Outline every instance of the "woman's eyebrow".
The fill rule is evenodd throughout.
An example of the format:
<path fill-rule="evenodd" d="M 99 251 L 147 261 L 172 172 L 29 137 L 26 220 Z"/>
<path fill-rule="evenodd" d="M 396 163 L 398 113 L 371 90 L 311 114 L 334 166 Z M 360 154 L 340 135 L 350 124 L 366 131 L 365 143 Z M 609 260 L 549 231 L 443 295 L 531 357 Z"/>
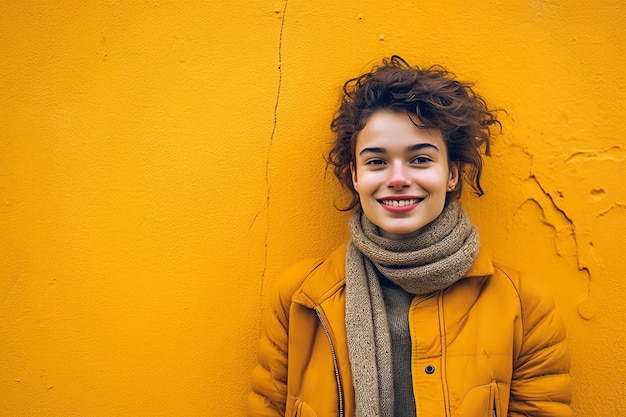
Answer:
<path fill-rule="evenodd" d="M 439 151 L 438 147 L 433 144 L 429 143 L 421 143 L 417 144 L 411 145 L 408 147 L 408 151 L 411 152 L 417 151 L 426 148 L 432 148 L 438 152 L 440 152 Z"/>
<path fill-rule="evenodd" d="M 433 144 L 429 143 L 420 143 L 411 145 L 407 148 L 407 152 L 412 152 L 420 150 L 426 148 L 431 148 L 439 152 L 438 147 Z M 387 153 L 387 149 L 380 147 L 367 147 L 359 152 L 359 155 L 366 153 L 384 154 Z"/>
<path fill-rule="evenodd" d="M 359 155 L 366 153 L 370 152 L 368 153 L 384 154 L 387 152 L 385 148 L 377 147 L 368 147 L 366 148 L 365 148 L 359 152 Z"/>

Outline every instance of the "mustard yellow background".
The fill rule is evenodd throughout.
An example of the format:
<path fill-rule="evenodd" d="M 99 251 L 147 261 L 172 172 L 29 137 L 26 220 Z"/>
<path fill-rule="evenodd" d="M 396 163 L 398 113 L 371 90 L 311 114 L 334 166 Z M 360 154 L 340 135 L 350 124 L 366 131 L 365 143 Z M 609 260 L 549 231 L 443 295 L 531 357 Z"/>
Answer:
<path fill-rule="evenodd" d="M 626 215 L 625 164 L 626 7 L 623 1 L 514 0 L 458 1 L 160 1 L 14 1 L 0 3 L 0 416 L 244 416 L 249 376 L 255 361 L 259 320 L 278 272 L 303 257 L 323 256 L 346 238 L 347 214 L 334 210 L 342 195 L 322 160 L 332 136 L 328 129 L 343 81 L 369 68 L 377 59 L 396 53 L 418 65 L 444 64 L 465 80 L 472 80 L 491 105 L 504 108 L 504 134 L 496 138 L 493 157 L 486 162 L 484 198 L 464 197 L 465 204 L 480 229 L 483 243 L 495 258 L 544 282 L 555 297 L 570 332 L 576 416 L 623 416 L 625 412 L 625 286 Z"/>

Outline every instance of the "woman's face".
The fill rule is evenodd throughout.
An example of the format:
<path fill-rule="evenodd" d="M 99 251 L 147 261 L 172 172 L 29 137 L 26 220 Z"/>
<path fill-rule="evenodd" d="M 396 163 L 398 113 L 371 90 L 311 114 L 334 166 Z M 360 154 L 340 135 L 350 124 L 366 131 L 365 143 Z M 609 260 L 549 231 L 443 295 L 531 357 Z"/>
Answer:
<path fill-rule="evenodd" d="M 419 128 L 415 126 L 407 114 L 384 111 L 380 111 L 373 114 L 357 137 L 354 163 L 351 167 L 354 188 L 358 193 L 362 209 L 367 218 L 379 228 L 382 235 L 392 239 L 410 238 L 418 234 L 422 228 L 437 218 L 443 210 L 447 193 L 455 187 L 459 179 L 458 164 L 449 164 L 447 149 L 440 130 Z"/>

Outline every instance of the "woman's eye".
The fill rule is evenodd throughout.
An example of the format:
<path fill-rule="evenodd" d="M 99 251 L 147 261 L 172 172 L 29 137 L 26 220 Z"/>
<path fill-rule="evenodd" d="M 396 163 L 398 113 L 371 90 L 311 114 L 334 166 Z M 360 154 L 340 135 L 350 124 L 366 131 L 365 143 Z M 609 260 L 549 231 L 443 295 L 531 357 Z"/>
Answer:
<path fill-rule="evenodd" d="M 414 163 L 419 164 L 423 164 L 428 163 L 432 161 L 429 157 L 423 156 L 418 156 L 411 161 Z"/>
<path fill-rule="evenodd" d="M 385 162 L 383 160 L 377 159 L 373 159 L 366 162 L 366 165 L 383 165 Z"/>

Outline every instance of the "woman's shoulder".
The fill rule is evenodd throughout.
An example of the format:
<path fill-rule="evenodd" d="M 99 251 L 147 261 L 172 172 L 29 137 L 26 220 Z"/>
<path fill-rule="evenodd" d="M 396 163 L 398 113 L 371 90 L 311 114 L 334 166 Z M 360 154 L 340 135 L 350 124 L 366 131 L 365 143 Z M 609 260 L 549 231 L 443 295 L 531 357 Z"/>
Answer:
<path fill-rule="evenodd" d="M 329 289 L 337 285 L 342 285 L 345 280 L 345 254 L 347 244 L 343 244 L 333 251 L 331 254 L 324 258 L 310 258 L 302 260 L 288 267 L 281 275 L 277 282 L 277 291 L 283 305 L 289 302 L 297 295 L 311 300 L 311 302 L 317 302 L 319 297 Z"/>
<path fill-rule="evenodd" d="M 523 316 L 527 320 L 530 318 L 540 320 L 555 310 L 556 306 L 553 293 L 549 289 L 545 282 L 546 277 L 538 274 L 532 275 L 527 273 L 523 273 L 502 264 L 494 263 L 494 279 L 499 279 L 508 283 L 515 292 L 520 304 Z"/>
<path fill-rule="evenodd" d="M 494 277 L 508 281 L 522 299 L 529 297 L 539 297 L 546 296 L 550 294 L 544 282 L 542 282 L 542 277 L 535 275 L 530 275 L 527 273 L 523 273 L 511 267 L 498 263 L 494 262 Z"/>

